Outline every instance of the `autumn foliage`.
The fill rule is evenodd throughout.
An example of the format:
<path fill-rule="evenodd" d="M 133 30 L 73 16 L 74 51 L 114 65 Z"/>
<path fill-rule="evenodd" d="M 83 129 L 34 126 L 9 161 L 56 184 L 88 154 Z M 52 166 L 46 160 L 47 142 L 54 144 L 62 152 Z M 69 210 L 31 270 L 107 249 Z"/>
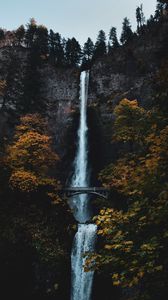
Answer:
<path fill-rule="evenodd" d="M 142 287 L 143 295 L 138 287 L 135 291 L 130 299 L 155 299 L 160 285 L 165 290 L 167 286 L 167 275 L 168 263 L 166 251 L 168 244 L 168 180 L 168 128 L 165 116 L 160 116 L 159 110 L 148 111 L 138 106 L 138 102 L 125 99 L 119 103 L 114 112 L 116 118 L 114 126 L 115 128 L 114 140 L 126 143 L 131 141 L 133 145 L 132 151 L 124 154 L 114 163 L 106 167 L 100 174 L 100 179 L 104 186 L 116 191 L 121 195 L 128 199 L 128 209 L 125 211 L 120 211 L 110 208 L 105 208 L 101 210 L 99 215 L 93 219 L 98 226 L 98 234 L 101 238 L 101 247 L 97 253 L 88 257 L 86 265 L 86 269 L 95 268 L 110 274 L 114 286 L 120 286 L 123 288 L 130 288 L 135 286 Z"/>
<path fill-rule="evenodd" d="M 47 125 L 44 119 L 38 114 L 33 114 L 21 117 L 20 124 L 16 128 L 13 142 L 7 149 L 7 153 L 6 164 L 10 167 L 11 171 L 11 175 L 9 181 L 12 188 L 16 188 L 20 190 L 29 192 L 37 189 L 38 187 L 46 185 L 53 185 L 53 186 L 57 184 L 56 180 L 52 179 L 49 175 L 50 168 L 55 166 L 59 159 L 58 155 L 52 150 L 52 142 L 51 138 L 46 131 Z"/>

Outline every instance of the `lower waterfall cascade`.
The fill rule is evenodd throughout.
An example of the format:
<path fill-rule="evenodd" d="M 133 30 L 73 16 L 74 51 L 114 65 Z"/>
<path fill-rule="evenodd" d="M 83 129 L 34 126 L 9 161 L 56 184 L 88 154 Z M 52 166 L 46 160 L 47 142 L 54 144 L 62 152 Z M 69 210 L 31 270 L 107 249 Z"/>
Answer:
<path fill-rule="evenodd" d="M 69 202 L 71 208 L 72 208 L 75 218 L 78 222 L 78 230 L 75 236 L 72 248 L 71 257 L 71 272 L 72 276 L 71 285 L 71 300 L 91 300 L 91 296 L 94 271 L 85 272 L 84 269 L 85 257 L 83 256 L 85 252 L 90 252 L 94 251 L 96 236 L 97 226 L 94 224 L 86 224 L 90 219 L 91 216 L 89 206 L 89 198 L 86 194 L 82 195 L 74 196 Z M 80 122 L 78 132 L 78 138 L 77 151 L 76 156 L 74 162 L 74 173 L 71 182 L 71 186 L 76 187 L 89 187 L 90 180 L 88 164 L 88 138 L 87 115 L 87 103 L 88 91 L 89 75 L 89 71 L 82 71 L 80 78 Z"/>

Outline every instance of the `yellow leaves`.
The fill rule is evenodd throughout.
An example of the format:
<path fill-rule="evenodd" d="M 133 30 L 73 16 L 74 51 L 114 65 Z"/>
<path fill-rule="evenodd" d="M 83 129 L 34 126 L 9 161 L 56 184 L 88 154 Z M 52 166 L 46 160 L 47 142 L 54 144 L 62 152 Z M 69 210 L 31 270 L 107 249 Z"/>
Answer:
<path fill-rule="evenodd" d="M 156 249 L 155 248 L 152 244 L 143 244 L 144 245 L 141 245 L 140 249 L 143 251 L 149 252 L 148 251 L 150 252 Z"/>
<path fill-rule="evenodd" d="M 130 246 L 134 245 L 133 244 L 133 241 L 125 241 L 124 244 Z"/>
<path fill-rule="evenodd" d="M 114 246 L 112 245 L 105 245 L 104 248 L 108 250 L 110 250 L 114 248 Z"/>
<path fill-rule="evenodd" d="M 154 268 L 156 269 L 154 270 L 158 271 L 162 271 L 163 270 L 163 266 L 161 265 Z"/>
<path fill-rule="evenodd" d="M 14 171 L 11 176 L 9 182 L 12 189 L 17 189 L 22 191 L 23 192 L 30 192 L 37 188 L 38 184 L 38 180 L 36 176 L 32 173 L 24 170 L 16 170 L 18 171 Z"/>
<path fill-rule="evenodd" d="M 21 117 L 21 124 L 16 127 L 16 132 L 14 137 L 14 141 L 12 145 L 8 146 L 7 151 L 6 163 L 12 170 L 10 181 L 10 185 L 14 188 L 29 192 L 33 190 L 36 190 L 37 186 L 57 186 L 58 184 L 55 180 L 50 178 L 48 175 L 49 168 L 55 165 L 55 163 L 59 160 L 58 156 L 52 149 L 51 137 L 45 134 L 46 130 L 46 123 L 44 119 L 38 114 L 28 115 Z"/>
<path fill-rule="evenodd" d="M 16 127 L 16 136 L 17 138 L 28 131 L 34 131 L 42 134 L 46 134 L 45 133 L 47 129 L 47 124 L 45 120 L 41 115 L 36 113 L 37 114 L 28 114 L 20 118 L 21 123 L 17 126 Z"/>
<path fill-rule="evenodd" d="M 128 285 L 130 287 L 137 285 L 139 282 L 139 281 L 138 277 L 133 277 L 133 278 Z"/>
<path fill-rule="evenodd" d="M 115 280 L 119 278 L 119 274 L 118 273 L 114 273 L 112 276 L 112 279 Z"/>
<path fill-rule="evenodd" d="M 141 278 L 140 279 L 144 277 L 145 273 L 142 271 L 141 271 L 137 273 L 137 277 Z"/>
<path fill-rule="evenodd" d="M 120 103 L 115 107 L 114 112 L 115 117 L 114 128 L 114 132 L 113 139 L 116 141 L 130 142 L 132 143 L 134 142 L 142 144 L 144 143 L 144 134 L 145 132 L 145 135 L 149 128 L 149 125 L 147 111 L 141 107 L 138 106 L 138 104 L 137 100 L 133 100 L 131 101 L 127 99 L 124 99 L 120 101 Z"/>
<path fill-rule="evenodd" d="M 113 285 L 115 286 L 119 286 L 121 283 L 118 279 L 117 281 L 113 281 Z"/>
<path fill-rule="evenodd" d="M 4 96 L 5 91 L 6 87 L 6 80 L 0 80 L 0 96 Z"/>
<path fill-rule="evenodd" d="M 49 194 L 48 192 L 48 196 L 52 199 L 52 204 L 56 204 L 56 205 L 62 202 L 62 201 L 58 195 L 56 193 L 50 192 Z"/>

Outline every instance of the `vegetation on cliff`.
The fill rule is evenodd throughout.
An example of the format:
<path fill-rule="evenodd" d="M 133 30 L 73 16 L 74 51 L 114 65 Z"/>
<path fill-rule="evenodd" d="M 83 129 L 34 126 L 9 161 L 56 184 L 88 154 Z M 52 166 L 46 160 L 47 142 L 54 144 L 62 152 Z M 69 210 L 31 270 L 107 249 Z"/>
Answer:
<path fill-rule="evenodd" d="M 47 129 L 47 122 L 40 114 L 29 114 L 21 117 L 20 122 L 16 127 L 13 139 L 9 145 L 7 140 L 4 141 L 0 163 L 1 167 L 0 179 L 1 183 L 0 195 L 1 199 L 0 205 L 1 227 L 1 250 L 0 254 L 1 264 L 1 275 L 4 289 L 7 299 L 11 297 L 10 290 L 8 291 L 7 285 L 12 285 L 14 295 L 20 299 L 23 297 L 49 297 L 47 298 L 58 297 L 68 299 L 69 291 L 69 285 L 70 259 L 69 255 L 71 247 L 71 240 L 73 232 L 73 226 L 74 221 L 67 204 L 58 196 L 57 191 L 60 186 L 60 182 L 56 179 L 55 172 L 60 159 L 53 149 L 51 138 Z M 66 284 L 66 290 L 62 287 Z M 63 279 L 66 275 L 67 281 Z"/>
<path fill-rule="evenodd" d="M 10 51 L 10 61 L 5 74 L 2 67 L 0 82 L 0 98 L 4 99 L 1 109 L 5 118 L 8 112 L 9 133 L 2 128 L 0 150 L 0 232 L 1 238 L 0 256 L 2 285 L 8 299 L 15 295 L 19 299 L 30 299 L 34 297 L 44 299 L 69 299 L 70 269 L 70 254 L 74 220 L 66 202 L 58 196 L 57 190 L 60 186 L 58 168 L 62 163 L 54 149 L 46 114 L 47 103 L 39 97 L 41 86 L 41 71 L 44 67 L 52 65 L 53 69 L 63 70 L 71 68 L 89 68 L 100 60 L 106 60 L 109 64 L 113 59 L 113 54 L 117 52 L 127 60 L 135 60 L 130 49 L 137 43 L 137 48 L 143 46 L 143 40 L 144 36 L 155 38 L 155 34 L 159 32 L 159 28 L 167 24 L 167 11 L 168 1 L 159 0 L 156 12 L 145 22 L 142 5 L 136 8 L 137 30 L 133 33 L 129 19 L 124 18 L 120 42 L 118 40 L 116 28 L 112 26 L 108 40 L 103 30 L 99 31 L 96 44 L 89 37 L 83 48 L 75 38 L 65 40 L 60 34 L 39 25 L 32 18 L 25 28 L 22 24 L 17 30 L 9 32 L 0 28 L 0 47 Z M 99 241 L 96 254 L 88 256 L 86 270 L 92 267 L 111 279 L 111 284 L 123 291 L 124 299 L 135 300 L 156 300 L 160 297 L 164 299 L 164 294 L 168 292 L 168 262 L 166 250 L 168 245 L 168 209 L 167 205 L 168 197 L 167 166 L 168 158 L 168 111 L 167 107 L 168 91 L 168 70 L 167 39 L 156 52 L 159 57 L 157 67 L 153 61 L 155 72 L 151 77 L 152 92 L 150 109 L 140 106 L 136 99 L 123 99 L 111 108 L 110 114 L 116 119 L 110 120 L 113 131 L 112 141 L 122 149 L 117 160 L 108 165 L 99 175 L 100 180 L 104 186 L 110 188 L 116 199 L 108 202 L 94 219 L 98 227 Z M 136 67 L 142 74 L 147 71 L 143 59 L 136 62 Z M 118 199 L 123 199 L 124 204 L 122 209 L 116 209 Z M 24 60 L 20 66 L 18 51 L 24 52 Z M 111 99 L 105 104 L 110 105 Z"/>
<path fill-rule="evenodd" d="M 153 95 L 152 106 L 149 110 L 139 106 L 137 100 L 122 99 L 113 111 L 115 119 L 113 127 L 113 142 L 120 143 L 122 150 L 119 155 L 119 159 L 106 167 L 99 175 L 101 181 L 104 186 L 110 188 L 119 198 L 123 197 L 126 202 L 126 206 L 122 209 L 113 209 L 113 204 L 102 208 L 99 214 L 94 220 L 98 226 L 99 244 L 97 252 L 87 258 L 86 270 L 93 268 L 104 274 L 111 276 L 111 281 L 114 286 L 120 287 L 125 295 L 129 294 L 128 299 L 134 300 L 143 299 L 149 299 L 154 300 L 159 298 L 164 299 L 164 295 L 168 293 L 168 285 L 167 276 L 168 262 L 166 250 L 168 245 L 168 224 L 167 220 L 168 216 L 168 171 L 168 110 L 167 101 L 168 97 L 167 88 L 167 55 L 163 55 L 160 68 L 157 72 L 153 81 Z M 113 202 L 117 202 L 117 197 Z"/>

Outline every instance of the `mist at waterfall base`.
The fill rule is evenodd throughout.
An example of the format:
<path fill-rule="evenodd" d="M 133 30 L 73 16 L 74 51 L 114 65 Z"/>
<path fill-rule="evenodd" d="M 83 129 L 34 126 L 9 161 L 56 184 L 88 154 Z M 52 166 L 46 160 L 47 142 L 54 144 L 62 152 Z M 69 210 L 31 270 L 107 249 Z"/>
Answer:
<path fill-rule="evenodd" d="M 89 197 L 86 195 L 80 195 L 72 198 L 69 203 L 72 210 L 73 210 L 74 216 L 79 223 L 77 232 L 74 239 L 71 256 L 71 270 L 72 274 L 71 289 L 71 300 L 90 300 L 91 298 L 92 286 L 94 271 L 86 272 L 84 271 L 84 267 L 85 260 L 84 253 L 89 251 L 90 252 L 94 251 L 96 237 L 96 233 L 97 227 L 93 224 L 84 224 L 90 220 L 91 214 L 89 206 Z M 87 115 L 87 99 L 88 93 L 89 71 L 82 71 L 80 79 L 80 119 L 78 133 L 78 143 L 76 156 L 74 162 L 74 173 L 72 177 L 71 186 L 76 187 L 88 187 L 90 182 L 89 178 L 88 153 L 88 138 Z"/>

